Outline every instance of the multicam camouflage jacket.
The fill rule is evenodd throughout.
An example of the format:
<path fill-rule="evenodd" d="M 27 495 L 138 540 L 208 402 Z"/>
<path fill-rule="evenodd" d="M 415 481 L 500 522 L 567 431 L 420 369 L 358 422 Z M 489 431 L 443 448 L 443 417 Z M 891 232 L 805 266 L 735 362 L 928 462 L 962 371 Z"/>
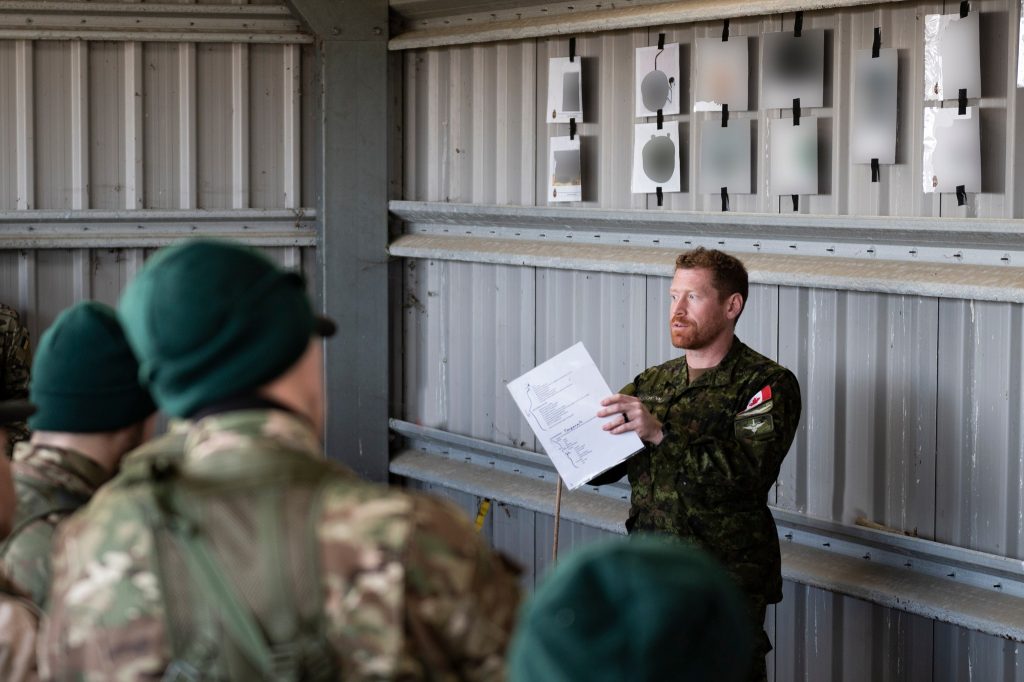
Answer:
<path fill-rule="evenodd" d="M 28 330 L 22 325 L 18 312 L 6 305 L 0 302 L 0 401 L 20 399 L 27 399 L 29 395 L 28 388 L 31 364 L 31 354 Z M 26 422 L 17 422 L 6 426 L 11 443 L 16 443 L 26 439 L 28 432 Z"/>
<path fill-rule="evenodd" d="M 599 480 L 606 483 L 628 473 L 633 496 L 627 527 L 630 532 L 661 532 L 688 538 L 722 562 L 753 601 L 772 604 L 781 600 L 781 560 L 776 527 L 766 499 L 779 474 L 781 464 L 795 436 L 801 410 L 800 388 L 792 372 L 735 340 L 720 364 L 690 383 L 685 356 L 645 370 L 620 392 L 638 397 L 657 419 L 666 425 L 666 438 L 657 446 L 650 446 Z"/>
<path fill-rule="evenodd" d="M 50 558 L 54 534 L 58 524 L 89 500 L 95 492 L 110 476 L 101 466 L 91 459 L 73 450 L 20 442 L 16 447 L 12 467 L 17 503 L 12 532 L 0 546 L 0 566 L 7 576 L 41 608 L 45 610 L 50 578 Z"/>
<path fill-rule="evenodd" d="M 267 409 L 226 412 L 205 417 L 191 425 L 178 473 L 171 473 L 155 458 L 125 464 L 122 474 L 61 528 L 55 548 L 52 606 L 40 647 L 42 667 L 56 679 L 155 680 L 185 659 L 210 679 L 255 679 L 254 669 L 246 669 L 246 651 L 237 621 L 251 619 L 272 650 L 284 652 L 290 640 L 308 635 L 310 628 L 323 634 L 338 680 L 488 680 L 501 678 L 504 652 L 520 597 L 516 575 L 483 545 L 461 512 L 441 501 L 360 481 L 345 469 L 325 460 L 317 440 L 305 421 L 287 412 Z M 205 575 L 222 575 L 227 599 L 204 590 L 203 569 L 189 547 L 202 549 L 208 559 Z M 240 620 L 216 613 L 210 606 L 232 601 L 248 613 Z M 201 542 L 188 546 L 173 529 L 184 527 Z M 159 475 L 132 480 L 140 462 Z M 203 632 L 216 636 L 212 649 Z"/>
<path fill-rule="evenodd" d="M 0 571 L 0 680 L 7 682 L 33 682 L 38 679 L 36 648 L 38 626 L 41 614 L 37 606 L 30 601 L 27 596 Z"/>

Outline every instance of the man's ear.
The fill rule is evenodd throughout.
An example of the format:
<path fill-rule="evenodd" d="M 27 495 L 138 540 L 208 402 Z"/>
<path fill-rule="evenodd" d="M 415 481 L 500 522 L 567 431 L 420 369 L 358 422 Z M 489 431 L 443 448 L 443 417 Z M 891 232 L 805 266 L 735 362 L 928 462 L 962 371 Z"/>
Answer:
<path fill-rule="evenodd" d="M 727 319 L 734 320 L 738 318 L 743 309 L 744 303 L 743 296 L 739 293 L 732 293 L 727 300 L 727 304 L 726 315 Z"/>

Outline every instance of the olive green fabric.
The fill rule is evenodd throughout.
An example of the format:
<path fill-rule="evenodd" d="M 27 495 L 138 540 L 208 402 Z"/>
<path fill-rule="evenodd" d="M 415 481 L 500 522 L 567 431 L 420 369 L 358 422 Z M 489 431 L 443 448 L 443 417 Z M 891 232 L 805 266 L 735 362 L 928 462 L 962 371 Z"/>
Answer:
<path fill-rule="evenodd" d="M 34 358 L 29 388 L 30 398 L 38 411 L 27 421 L 33 430 L 79 433 L 91 433 L 115 431 L 141 421 L 154 412 L 156 408 L 149 394 L 138 382 L 138 365 L 113 309 L 103 304 L 91 301 L 77 304 L 63 311 L 41 338 Z"/>
<path fill-rule="evenodd" d="M 284 373 L 304 352 L 316 328 L 313 313 L 301 275 L 283 270 L 255 250 L 238 244 L 209 240 L 189 240 L 161 250 L 146 265 L 122 295 L 119 311 L 127 336 L 140 361 L 140 382 L 149 387 L 161 408 L 170 415 L 186 418 L 201 408 L 260 386 Z"/>
<path fill-rule="evenodd" d="M 559 563 L 521 610 L 519 626 L 510 649 L 508 668 L 509 682 L 566 682 L 582 680 L 589 682 L 706 681 L 727 682 L 742 680 L 746 674 L 755 630 L 741 596 L 723 567 L 700 550 L 668 537 L 641 536 L 601 543 L 579 551 Z"/>

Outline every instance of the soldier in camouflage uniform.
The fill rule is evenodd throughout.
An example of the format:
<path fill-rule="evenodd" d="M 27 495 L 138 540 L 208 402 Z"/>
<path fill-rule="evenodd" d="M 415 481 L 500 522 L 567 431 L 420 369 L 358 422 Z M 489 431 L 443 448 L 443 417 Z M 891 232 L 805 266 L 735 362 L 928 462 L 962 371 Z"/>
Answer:
<path fill-rule="evenodd" d="M 30 341 L 27 329 L 22 323 L 16 310 L 0 302 L 0 401 L 23 400 L 28 398 L 28 387 L 32 357 L 30 347 Z M 28 428 L 23 420 L 6 425 L 7 443 L 0 442 L 0 454 L 9 455 L 9 447 L 28 438 Z"/>
<path fill-rule="evenodd" d="M 37 629 L 41 613 L 38 607 L 0 569 L 0 680 L 7 682 L 31 682 L 37 679 L 36 651 Z M 22 422 L 35 411 L 28 401 L 0 401 L 0 444 L 6 442 L 6 426 L 13 422 Z M 5 455 L 0 460 L 0 500 L 6 520 L 10 521 L 14 514 L 14 487 L 11 478 L 10 465 Z"/>
<path fill-rule="evenodd" d="M 31 400 L 38 409 L 28 420 L 34 431 L 30 441 L 17 444 L 12 467 L 17 501 L 13 531 L 0 546 L 0 563 L 9 578 L 44 611 L 50 580 L 50 556 L 54 530 L 61 521 L 87 502 L 101 485 L 113 476 L 123 456 L 144 441 L 151 432 L 155 405 L 137 380 L 138 365 L 112 308 L 96 302 L 80 303 L 63 312 L 42 336 L 36 355 L 30 387 Z"/>
<path fill-rule="evenodd" d="M 744 307 L 748 290 L 746 271 L 738 260 L 719 251 L 699 249 L 679 255 L 671 288 L 670 329 L 673 345 L 688 350 L 685 356 L 645 370 L 619 393 L 603 401 L 599 416 L 623 415 L 604 427 L 616 434 L 634 430 L 648 447 L 623 464 L 595 479 L 594 484 L 609 483 L 627 474 L 633 491 L 627 531 L 666 533 L 688 539 L 722 561 L 746 595 L 756 625 L 764 623 L 767 605 L 782 600 L 781 560 L 776 527 L 766 500 L 796 433 L 801 410 L 800 388 L 792 372 L 747 347 L 734 335 L 735 323 Z M 762 633 L 754 654 L 752 680 L 766 678 L 765 656 L 772 648 L 766 633 Z"/>
<path fill-rule="evenodd" d="M 479 540 L 467 518 L 446 502 L 361 481 L 346 469 L 325 459 L 321 444 L 324 419 L 322 340 L 334 324 L 314 316 L 300 276 L 282 271 L 253 250 L 221 242 L 192 241 L 160 251 L 126 290 L 119 311 L 154 397 L 165 412 L 189 420 L 182 458 L 131 455 L 120 476 L 66 525 L 57 542 L 51 612 L 40 649 L 45 673 L 59 679 L 196 679 L 499 680 L 519 594 L 516 575 Z"/>

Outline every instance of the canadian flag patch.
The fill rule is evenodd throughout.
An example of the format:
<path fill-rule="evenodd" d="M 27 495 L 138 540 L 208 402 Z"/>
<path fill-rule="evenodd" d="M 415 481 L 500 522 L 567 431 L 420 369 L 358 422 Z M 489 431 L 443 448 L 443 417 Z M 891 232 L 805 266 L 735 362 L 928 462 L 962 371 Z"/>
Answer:
<path fill-rule="evenodd" d="M 772 398 L 772 394 L 770 386 L 766 385 L 750 399 L 745 409 L 749 410 Z"/>

